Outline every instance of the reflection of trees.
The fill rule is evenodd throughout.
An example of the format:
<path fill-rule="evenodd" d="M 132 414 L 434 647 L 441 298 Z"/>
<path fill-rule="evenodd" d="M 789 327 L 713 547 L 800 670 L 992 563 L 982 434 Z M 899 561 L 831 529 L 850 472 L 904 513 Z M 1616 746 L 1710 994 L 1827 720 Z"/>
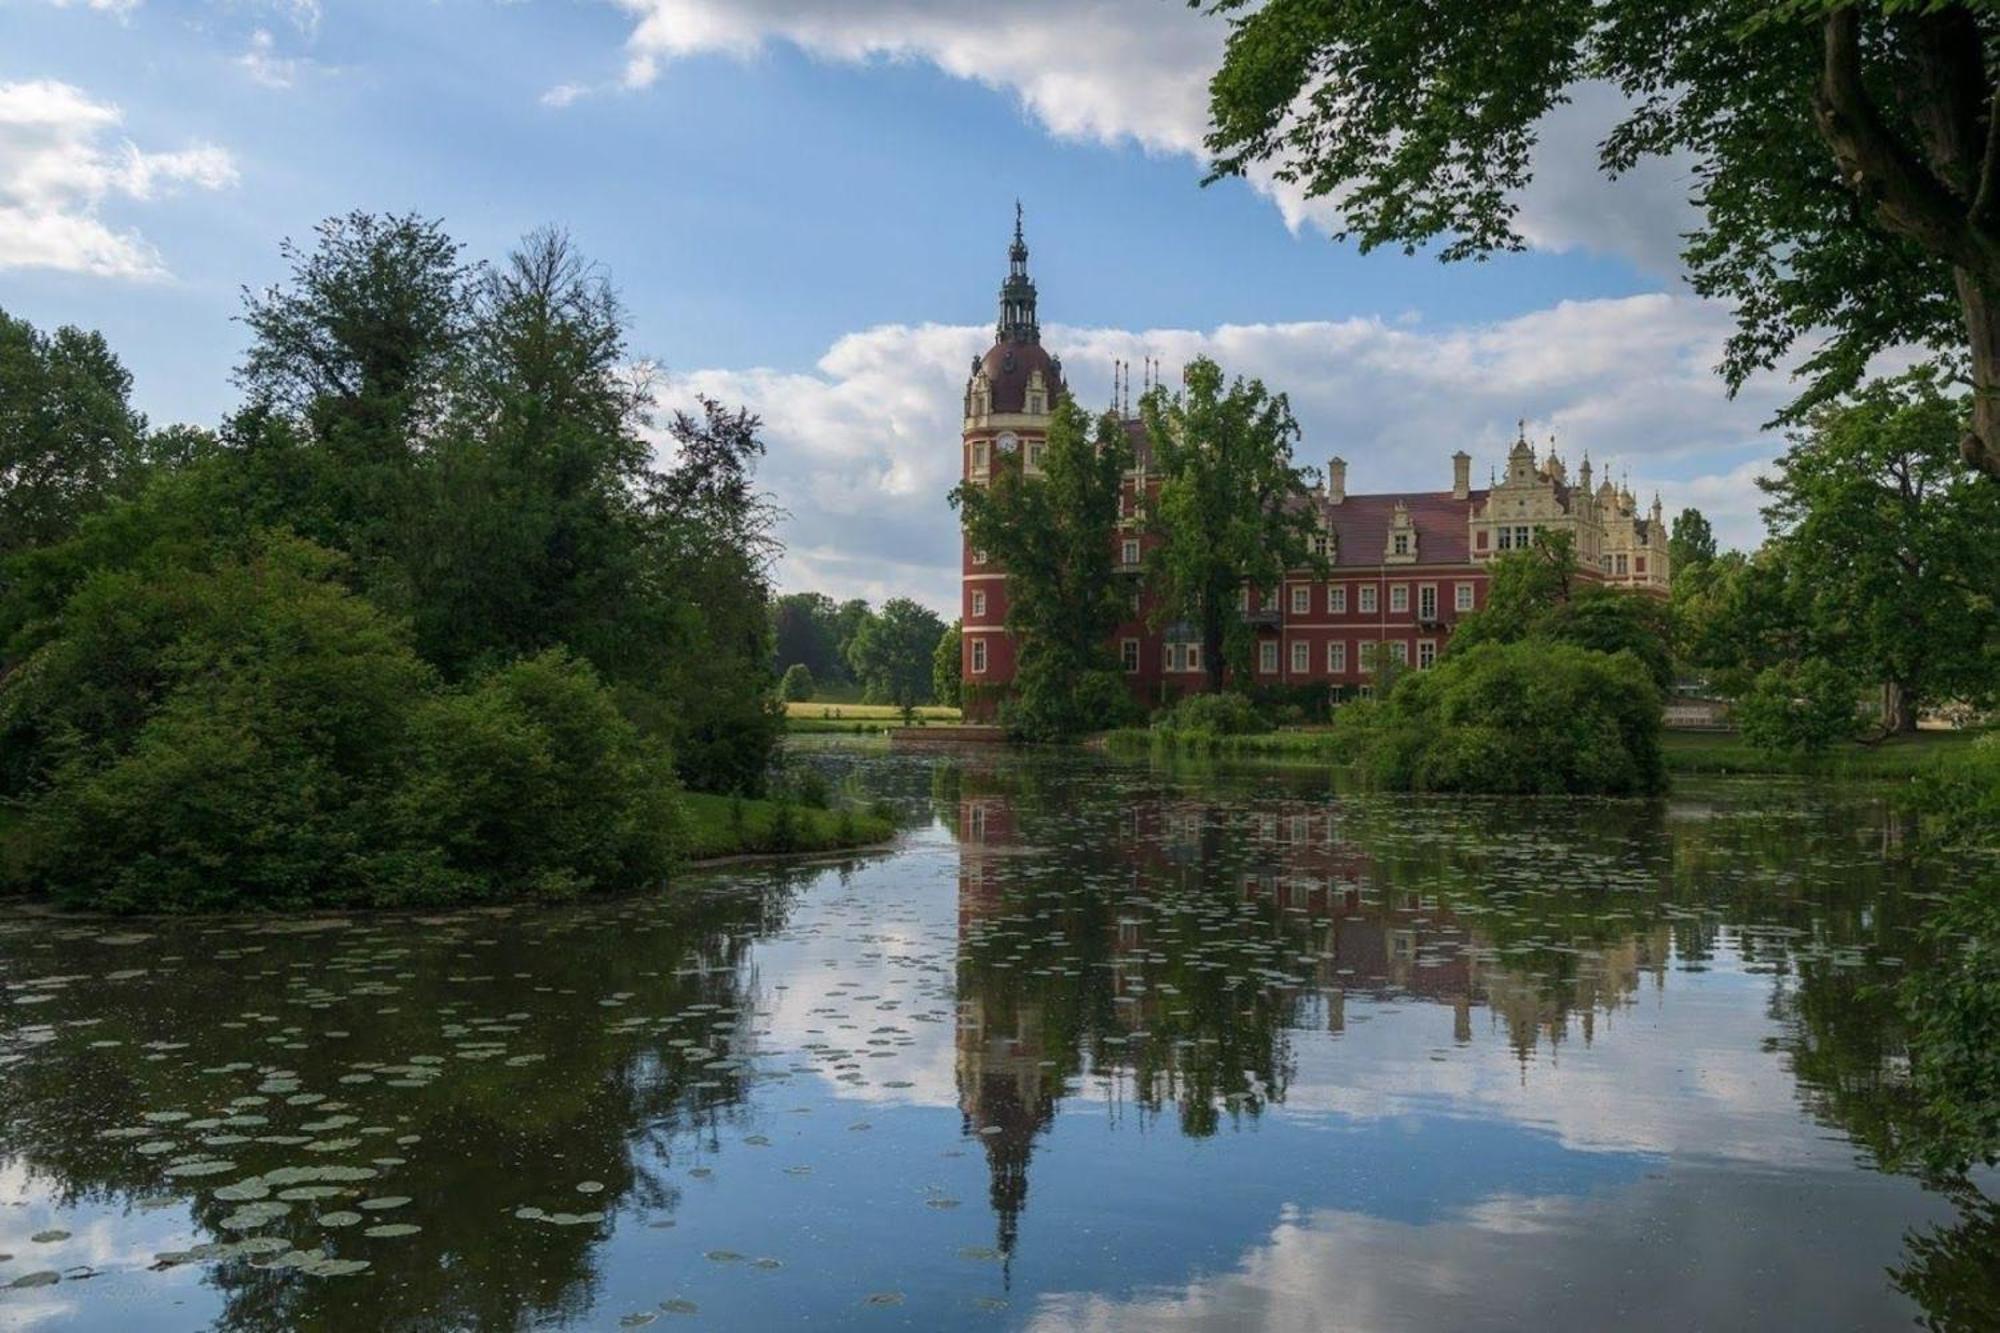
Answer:
<path fill-rule="evenodd" d="M 1962 1190 L 1957 1198 L 1958 1217 L 1952 1225 L 1929 1228 L 1906 1235 L 1903 1261 L 1889 1272 L 1893 1282 L 1924 1310 L 1923 1326 L 1941 1333 L 1987 1333 L 2000 1326 L 2000 1204 L 1971 1190 Z"/>
<path fill-rule="evenodd" d="M 1145 771 L 976 758 L 933 787 L 943 820 L 961 840 L 960 1092 L 969 1127 L 986 1136 L 1004 1249 L 1016 1235 L 1033 1141 L 1069 1080 L 1094 1075 L 1148 1116 L 1172 1106 L 1185 1133 L 1204 1134 L 1285 1094 L 1291 1068 L 1286 1029 L 1310 1023 L 1341 1027 L 1347 995 L 1363 992 L 1450 1005 L 1455 1037 L 1469 1040 L 1472 1010 L 1486 1008 L 1525 1063 L 1537 1048 L 1581 1036 L 1676 967 L 1701 969 L 1724 953 L 1770 978 L 1776 1053 L 1788 1062 L 1807 1113 L 1849 1135 L 1883 1170 L 1907 1170 L 1925 1130 L 1908 1088 L 1895 982 L 1930 959 L 1918 932 L 1934 873 L 1908 856 L 1908 827 L 1886 802 L 1739 791 L 1663 802 L 1434 800 L 1329 791 L 1313 773 Z M 1965 1281 L 1960 1301 L 1990 1300 L 1990 1271 L 1970 1262 L 1976 1238 L 1992 1239 L 1992 1206 L 1982 1200 L 1959 1227 L 1912 1240 L 1906 1273 L 1924 1274 L 1927 1309 L 1939 1285 Z"/>
<path fill-rule="evenodd" d="M 672 908 L 650 900 L 587 909 L 371 920 L 307 933 L 259 925 L 163 927 L 156 949 L 182 962 L 120 983 L 88 981 L 93 1022 L 46 1041 L 14 1011 L 1 1014 L 0 1052 L 24 1054 L 0 1078 L 0 1148 L 64 1202 L 190 1199 L 196 1225 L 215 1241 L 241 1239 L 220 1224 L 239 1204 L 213 1199 L 213 1189 L 284 1165 L 377 1165 L 381 1175 L 336 1198 L 292 1201 L 291 1213 L 249 1233 L 372 1263 L 365 1278 L 317 1279 L 269 1265 L 269 1256 L 223 1261 L 209 1275 L 226 1302 L 220 1326 L 239 1329 L 500 1328 L 583 1315 L 594 1296 L 594 1251 L 609 1222 L 559 1227 L 511 1218 L 524 1205 L 555 1212 L 674 1207 L 676 1190 L 656 1172 L 673 1145 L 696 1150 L 741 1102 L 754 978 L 743 965 L 755 936 L 782 923 L 795 878 L 777 872 L 758 894 L 705 895 L 690 888 Z M 61 932 L 50 950 L 1 954 L 10 984 L 34 976 L 95 978 L 111 953 L 85 929 Z M 319 1227 L 317 1217 L 372 1195 L 408 1195 L 411 1205 L 364 1222 L 410 1221 L 424 1229 L 406 1238 L 375 1238 Z M 175 1151 L 154 1157 L 97 1131 L 164 1110 L 194 1112 L 199 1128 L 159 1125 Z M 234 1161 L 229 1174 L 175 1181 L 164 1166 L 193 1154 Z M 389 1080 L 422 1068 L 411 1057 L 443 1061 L 429 1087 L 394 1087 Z M 35 1008 L 37 1022 L 62 1022 L 61 999 Z M 264 1116 L 265 1124 L 206 1125 L 230 1114 Z M 334 1152 L 313 1152 L 305 1139 L 354 1141 Z M 339 1114 L 355 1118 L 344 1127 L 304 1131 Z M 326 1100 L 294 1107 L 287 1097 L 315 1094 Z M 602 1182 L 602 1193 L 577 1193 L 584 1180 Z"/>

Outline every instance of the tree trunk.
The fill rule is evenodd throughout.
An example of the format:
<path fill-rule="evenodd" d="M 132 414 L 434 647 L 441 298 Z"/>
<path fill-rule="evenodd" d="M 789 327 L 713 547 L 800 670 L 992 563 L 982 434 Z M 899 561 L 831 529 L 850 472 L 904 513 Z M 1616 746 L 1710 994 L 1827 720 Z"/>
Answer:
<path fill-rule="evenodd" d="M 2000 300 L 1974 275 L 1963 269 L 1954 269 L 1954 276 L 1967 330 L 1974 392 L 1972 428 L 1959 445 L 1965 463 L 2000 479 Z"/>
<path fill-rule="evenodd" d="M 1917 731 L 1917 716 L 1907 693 L 1898 681 L 1885 681 L 1882 687 L 1882 726 L 1885 734 L 1909 734 Z"/>

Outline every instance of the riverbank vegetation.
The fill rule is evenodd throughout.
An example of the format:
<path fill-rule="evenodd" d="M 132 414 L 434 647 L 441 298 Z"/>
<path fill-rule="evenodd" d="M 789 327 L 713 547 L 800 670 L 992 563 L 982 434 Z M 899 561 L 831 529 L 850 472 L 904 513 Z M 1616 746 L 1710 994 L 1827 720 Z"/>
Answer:
<path fill-rule="evenodd" d="M 885 843 L 895 835 L 895 825 L 883 810 L 832 809 L 802 803 L 789 793 L 774 800 L 708 793 L 686 793 L 682 802 L 686 817 L 686 853 L 693 859 L 706 860 L 737 856 L 840 850 Z"/>
<path fill-rule="evenodd" d="M 672 464 L 655 464 L 651 381 L 626 345 L 624 316 L 609 282 L 558 233 L 536 233 L 497 265 L 474 264 L 434 221 L 358 214 L 325 222 L 310 247 L 285 246 L 286 281 L 245 295 L 242 406 L 216 429 L 152 428 L 128 406 L 130 379 L 100 338 L 68 329 L 49 336 L 0 316 L 0 446 L 8 480 L 0 545 L 0 801 L 11 814 L 5 885 L 116 911 L 446 903 L 526 894 L 550 898 L 654 884 L 691 849 L 683 790 L 759 794 L 783 725 L 770 672 L 768 581 L 774 511 L 754 486 L 758 420 L 710 401 L 669 417 Z"/>

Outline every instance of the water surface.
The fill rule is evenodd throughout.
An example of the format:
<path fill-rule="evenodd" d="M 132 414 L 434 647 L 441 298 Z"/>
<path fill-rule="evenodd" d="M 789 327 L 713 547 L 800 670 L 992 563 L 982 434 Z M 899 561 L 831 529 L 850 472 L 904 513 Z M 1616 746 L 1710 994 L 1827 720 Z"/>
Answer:
<path fill-rule="evenodd" d="M 666 896 L 582 907 L 294 921 L 112 922 L 17 912 L 0 921 L 0 1327 L 97 1329 L 816 1328 L 1596 1329 L 1993 1327 L 2000 1220 L 1976 1189 L 1935 1190 L 1893 1170 L 1906 1130 L 1892 983 L 1924 958 L 1910 927 L 1950 881 L 1908 856 L 1907 830 L 1878 794 L 1769 783 L 1687 787 L 1670 802 L 1426 800 L 1339 792 L 1312 771 L 1177 772 L 1072 756 L 922 755 L 830 745 L 805 752 L 849 799 L 890 799 L 909 830 L 886 854 L 693 875 Z"/>

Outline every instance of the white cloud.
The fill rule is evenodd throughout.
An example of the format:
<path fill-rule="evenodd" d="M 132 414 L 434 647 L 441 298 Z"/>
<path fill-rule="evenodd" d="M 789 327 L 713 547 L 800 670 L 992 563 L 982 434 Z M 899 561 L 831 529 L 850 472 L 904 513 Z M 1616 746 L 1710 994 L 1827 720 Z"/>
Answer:
<path fill-rule="evenodd" d="M 128 15 L 139 7 L 143 0 L 48 0 L 55 8 L 79 8 L 122 16 Z"/>
<path fill-rule="evenodd" d="M 272 89 L 290 89 L 296 82 L 303 63 L 299 58 L 282 56 L 278 53 L 274 37 L 268 29 L 259 28 L 253 31 L 247 49 L 234 61 L 255 82 Z"/>
<path fill-rule="evenodd" d="M 636 19 L 626 45 L 625 87 L 645 87 L 673 60 L 708 53 L 750 58 L 771 43 L 785 42 L 818 58 L 847 63 L 922 61 L 958 78 L 1012 94 L 1035 120 L 1057 138 L 1114 145 L 1133 144 L 1148 152 L 1205 160 L 1208 80 L 1220 62 L 1227 27 L 1221 21 L 1180 4 L 1134 4 L 1127 0 L 1017 0 L 998 8 L 986 0 L 742 0 L 615 0 Z M 1608 183 L 1597 174 L 1595 146 L 1618 114 L 1618 94 L 1605 86 L 1586 86 L 1545 122 L 1536 183 L 1523 195 L 1519 229 L 1533 246 L 1550 250 L 1586 249 L 1622 255 L 1656 273 L 1675 272 L 1678 238 L 1695 216 L 1686 201 L 1686 171 L 1670 164 L 1650 164 L 1622 182 Z M 1276 204 L 1288 228 L 1337 226 L 1337 204 L 1310 199 L 1260 172 L 1250 182 Z"/>
<path fill-rule="evenodd" d="M 164 276 L 164 268 L 155 250 L 136 232 L 115 230 L 99 216 L 102 205 L 112 197 L 147 202 L 182 186 L 213 191 L 234 184 L 238 175 L 227 150 L 202 144 L 171 152 L 145 152 L 129 141 L 106 142 L 123 120 L 116 105 L 96 101 L 74 86 L 52 80 L 0 83 L 0 269 L 41 267 L 113 277 L 142 278 Z"/>
<path fill-rule="evenodd" d="M 1782 382 L 1759 379 L 1732 402 L 1711 370 L 1730 326 L 1726 312 L 1694 298 L 1659 295 L 1569 302 L 1496 323 L 1433 328 L 1384 319 L 1222 326 L 1211 330 L 1050 327 L 1044 335 L 1084 404 L 1108 402 L 1110 361 L 1156 356 L 1169 374 L 1199 353 L 1288 393 L 1304 430 L 1299 461 L 1318 464 L 1337 452 L 1350 460 L 1350 488 L 1358 492 L 1449 487 L 1449 455 L 1460 446 L 1475 455 L 1477 474 L 1501 460 L 1523 416 L 1537 441 L 1553 433 L 1572 468 L 1587 450 L 1600 473 L 1625 477 L 1647 501 L 1657 485 L 1671 514 L 1691 502 L 1709 514 L 1723 542 L 1751 546 L 1760 535 L 1753 475 L 1779 444 L 1758 430 L 1784 397 Z M 958 478 L 963 384 L 971 358 L 991 341 L 988 327 L 887 325 L 843 336 L 808 373 L 710 367 L 679 376 L 669 387 L 677 404 L 701 392 L 761 414 L 770 451 L 762 476 L 789 513 L 781 585 L 847 596 L 915 595 L 947 614 L 957 605 L 957 527 L 944 496 Z"/>

